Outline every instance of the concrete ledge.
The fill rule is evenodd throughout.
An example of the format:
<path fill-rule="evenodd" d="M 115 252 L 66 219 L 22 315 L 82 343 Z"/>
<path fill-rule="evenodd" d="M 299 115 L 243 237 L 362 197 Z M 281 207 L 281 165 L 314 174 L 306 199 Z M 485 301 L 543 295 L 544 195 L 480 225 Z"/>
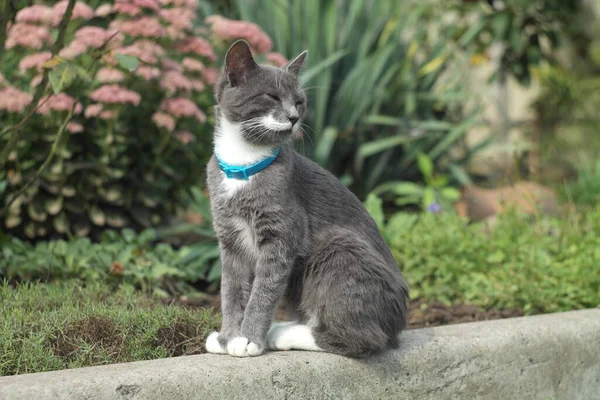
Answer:
<path fill-rule="evenodd" d="M 227 356 L 205 355 L 77 369 L 0 378 L 0 399 L 268 399 L 492 399 L 589 400 L 600 399 L 600 309 L 563 313 L 424 329 L 404 332 L 400 349 L 366 361 L 359 361 L 321 353 L 293 352 L 272 353 L 258 358 L 238 359 Z"/>

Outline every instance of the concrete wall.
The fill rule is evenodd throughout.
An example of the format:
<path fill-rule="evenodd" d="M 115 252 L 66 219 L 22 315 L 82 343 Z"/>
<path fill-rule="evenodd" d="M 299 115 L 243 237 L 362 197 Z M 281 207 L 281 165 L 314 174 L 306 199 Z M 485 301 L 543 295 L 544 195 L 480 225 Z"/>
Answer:
<path fill-rule="evenodd" d="M 400 349 L 366 361 L 353 360 L 323 353 L 293 352 L 274 353 L 255 358 L 238 359 L 227 356 L 202 355 L 0 378 L 0 399 L 283 399 L 409 399 L 413 400 L 436 399 L 490 399 L 591 400 L 600 399 L 600 309 L 458 325 L 409 331 L 403 334 Z"/>

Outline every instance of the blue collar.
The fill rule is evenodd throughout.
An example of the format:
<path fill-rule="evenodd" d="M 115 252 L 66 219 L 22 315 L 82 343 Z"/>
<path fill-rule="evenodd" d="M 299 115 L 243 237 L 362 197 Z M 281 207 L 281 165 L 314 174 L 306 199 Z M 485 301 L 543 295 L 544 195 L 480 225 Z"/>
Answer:
<path fill-rule="evenodd" d="M 251 176 L 263 170 L 269 166 L 277 157 L 280 151 L 279 147 L 275 149 L 275 150 L 272 156 L 266 158 L 254 164 L 247 166 L 238 166 L 230 165 L 219 159 L 215 152 L 215 156 L 218 162 L 220 169 L 226 174 L 227 178 L 246 180 Z"/>

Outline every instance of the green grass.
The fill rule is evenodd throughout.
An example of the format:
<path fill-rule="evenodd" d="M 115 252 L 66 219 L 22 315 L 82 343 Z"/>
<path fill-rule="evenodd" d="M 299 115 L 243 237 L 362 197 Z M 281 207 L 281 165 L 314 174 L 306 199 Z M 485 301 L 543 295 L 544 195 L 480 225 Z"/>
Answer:
<path fill-rule="evenodd" d="M 2 307 L 2 319 L 0 323 L 0 376 L 38 372 L 87 366 L 154 359 L 180 355 L 202 353 L 204 340 L 207 334 L 218 327 L 221 318 L 211 309 L 187 309 L 179 306 L 163 305 L 159 299 L 145 296 L 125 284 L 115 292 L 105 285 L 93 284 L 83 287 L 78 283 L 48 284 L 32 284 L 26 283 L 13 287 L 6 284 L 0 286 L 0 303 Z"/>
<path fill-rule="evenodd" d="M 475 224 L 468 225 L 458 216 L 450 214 L 423 214 L 419 216 L 403 214 L 394 215 L 383 229 L 386 237 L 410 284 L 412 297 L 428 300 L 439 300 L 447 303 L 468 302 L 490 309 L 520 308 L 526 314 L 555 312 L 594 307 L 600 304 L 600 208 L 589 212 L 557 218 L 533 218 L 511 214 L 501 217 L 491 232 L 485 232 L 484 226 Z"/>

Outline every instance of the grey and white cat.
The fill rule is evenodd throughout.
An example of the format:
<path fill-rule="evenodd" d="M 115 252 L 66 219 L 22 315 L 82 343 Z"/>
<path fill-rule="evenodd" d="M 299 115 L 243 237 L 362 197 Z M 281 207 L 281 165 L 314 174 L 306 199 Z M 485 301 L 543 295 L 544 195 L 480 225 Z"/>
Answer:
<path fill-rule="evenodd" d="M 227 177 L 214 154 L 208 164 L 207 172 L 214 224 L 220 246 L 222 265 L 221 293 L 223 322 L 220 332 L 214 332 L 206 339 L 207 352 L 243 357 L 262 355 L 267 349 L 324 351 L 352 357 L 365 357 L 397 345 L 397 335 L 405 327 L 407 316 L 408 287 L 376 225 L 358 199 L 331 174 L 292 149 L 290 142 L 306 111 L 306 97 L 297 77 L 307 53 L 305 51 L 283 68 L 256 65 L 246 41 L 237 41 L 227 52 L 224 70 L 215 90 L 217 121 L 214 152 L 222 163 L 246 166 L 272 156 L 277 147 L 281 152 L 270 165 L 246 180 Z M 283 295 L 296 312 L 297 322 L 272 323 L 274 313 Z"/>

